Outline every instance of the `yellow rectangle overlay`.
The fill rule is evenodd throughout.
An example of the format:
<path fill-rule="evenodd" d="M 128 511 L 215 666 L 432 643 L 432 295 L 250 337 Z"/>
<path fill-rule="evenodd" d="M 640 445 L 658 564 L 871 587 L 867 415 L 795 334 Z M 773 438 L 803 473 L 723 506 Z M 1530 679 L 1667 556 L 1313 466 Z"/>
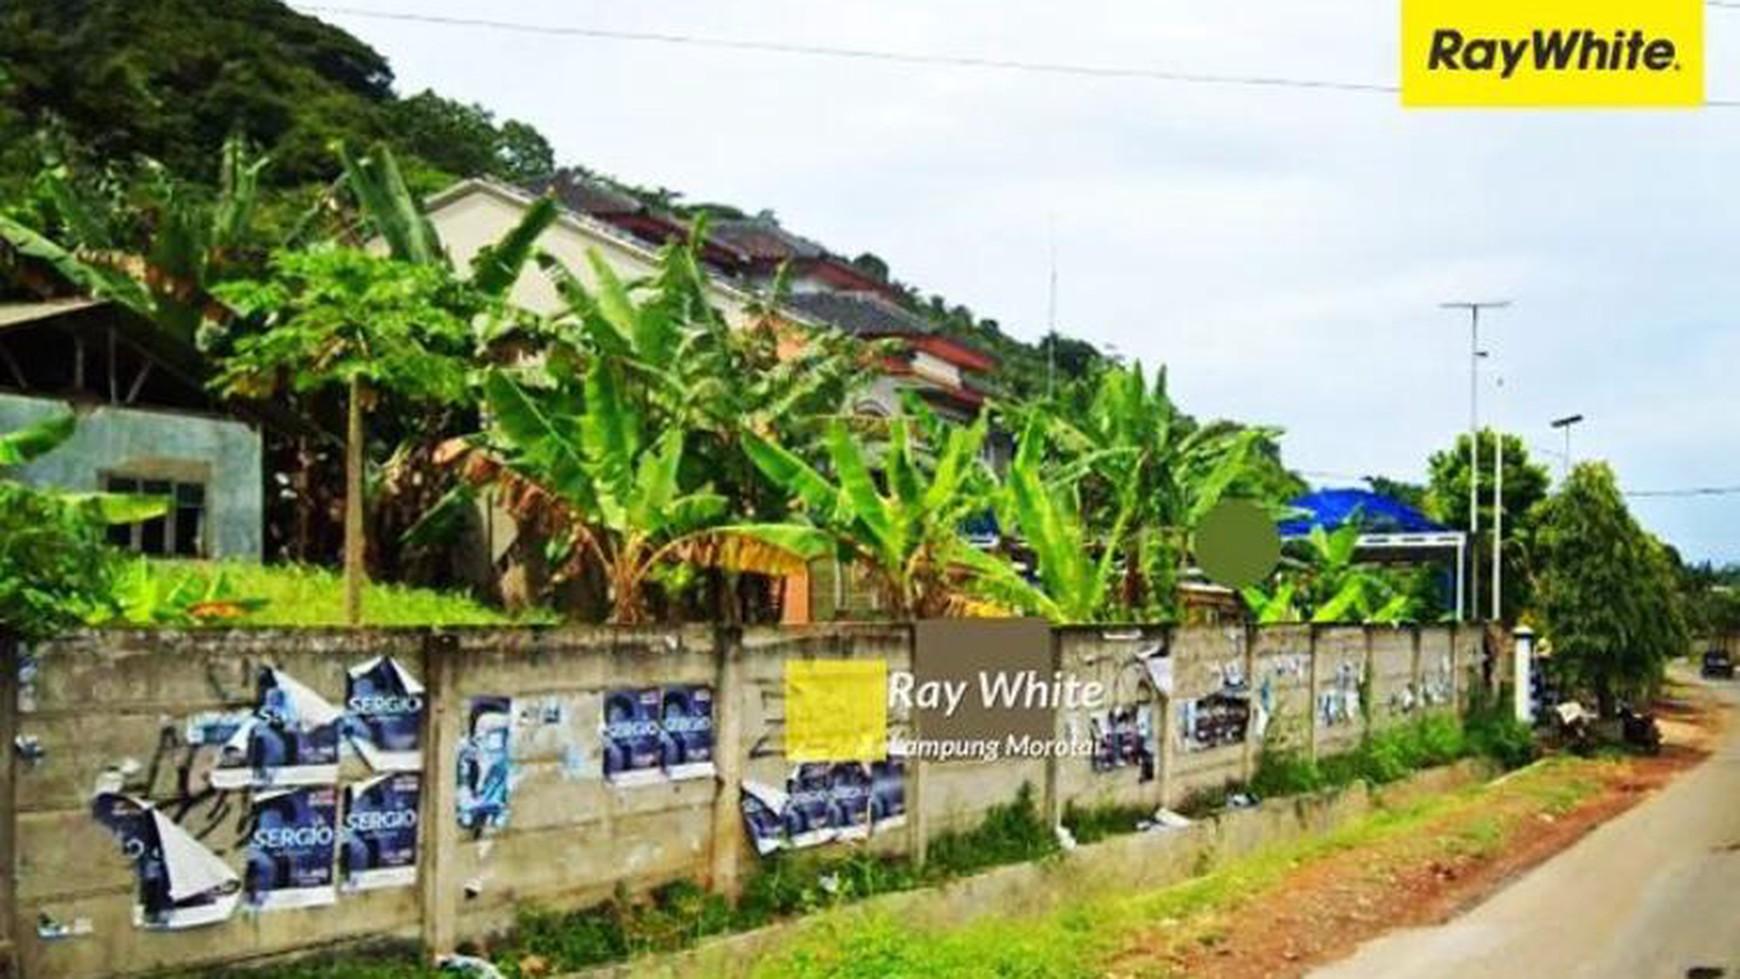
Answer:
<path fill-rule="evenodd" d="M 887 724 L 888 666 L 886 661 L 816 661 L 794 660 L 784 663 L 785 721 L 785 753 L 792 762 L 877 761 L 887 758 Z"/>
<path fill-rule="evenodd" d="M 1696 107 L 1705 102 L 1705 6 L 1703 0 L 1402 0 L 1401 75 L 1402 103 L 1409 107 Z"/>

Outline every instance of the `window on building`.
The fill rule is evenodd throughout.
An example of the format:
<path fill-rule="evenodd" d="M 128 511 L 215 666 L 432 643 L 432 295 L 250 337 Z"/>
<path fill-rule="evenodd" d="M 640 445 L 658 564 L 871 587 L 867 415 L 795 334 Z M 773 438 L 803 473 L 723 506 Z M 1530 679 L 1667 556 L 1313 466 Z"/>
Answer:
<path fill-rule="evenodd" d="M 170 500 L 167 514 L 141 523 L 118 525 L 109 528 L 109 540 L 113 545 L 148 555 L 187 557 L 197 557 L 205 555 L 206 487 L 202 484 L 110 474 L 104 482 L 108 492 L 146 495 Z"/>

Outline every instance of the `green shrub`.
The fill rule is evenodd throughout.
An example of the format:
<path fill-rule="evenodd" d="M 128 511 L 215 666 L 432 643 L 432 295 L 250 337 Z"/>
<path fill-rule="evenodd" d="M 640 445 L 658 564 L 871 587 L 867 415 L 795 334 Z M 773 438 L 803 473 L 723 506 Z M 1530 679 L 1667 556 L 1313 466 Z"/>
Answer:
<path fill-rule="evenodd" d="M 991 807 L 982 822 L 971 830 L 941 834 L 930 842 L 927 875 L 947 877 L 968 874 L 990 867 L 1033 860 L 1056 852 L 1059 847 L 1054 833 L 1039 814 L 1031 783 L 1023 783 L 1015 799 L 1008 803 Z"/>
<path fill-rule="evenodd" d="M 1318 790 L 1328 784 L 1322 771 L 1305 753 L 1296 749 L 1265 746 L 1258 756 L 1257 768 L 1251 780 L 1250 789 L 1260 797 L 1276 797 L 1300 794 Z"/>
<path fill-rule="evenodd" d="M 0 480 L 0 630 L 30 641 L 45 639 L 81 624 L 86 616 L 109 602 L 112 566 L 103 526 L 89 507 L 9 481 Z"/>
<path fill-rule="evenodd" d="M 1140 823 L 1152 817 L 1155 807 L 1150 804 L 1124 804 L 1110 803 L 1091 806 L 1078 806 L 1073 802 L 1068 802 L 1061 820 L 1077 843 L 1088 844 L 1111 837 L 1136 832 Z"/>

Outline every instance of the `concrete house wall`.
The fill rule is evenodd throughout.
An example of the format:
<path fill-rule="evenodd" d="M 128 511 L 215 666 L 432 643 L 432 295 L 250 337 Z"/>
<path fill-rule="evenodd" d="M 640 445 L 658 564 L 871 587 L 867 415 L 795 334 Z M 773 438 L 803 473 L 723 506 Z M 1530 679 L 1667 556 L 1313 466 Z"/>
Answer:
<path fill-rule="evenodd" d="M 102 490 L 108 474 L 201 483 L 206 488 L 205 557 L 259 560 L 263 550 L 262 438 L 257 430 L 231 418 L 171 410 L 103 405 L 79 410 L 79 425 L 68 443 L 9 473 L 27 484 L 78 491 Z M 65 401 L 0 392 L 0 431 L 13 430 L 66 412 Z"/>

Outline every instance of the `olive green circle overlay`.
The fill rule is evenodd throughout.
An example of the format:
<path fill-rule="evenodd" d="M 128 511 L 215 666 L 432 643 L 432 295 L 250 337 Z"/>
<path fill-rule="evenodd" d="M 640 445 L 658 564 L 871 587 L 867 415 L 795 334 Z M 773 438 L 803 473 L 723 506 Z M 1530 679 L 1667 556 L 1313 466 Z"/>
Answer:
<path fill-rule="evenodd" d="M 1276 524 L 1263 507 L 1248 500 L 1225 500 L 1213 507 L 1199 522 L 1195 531 L 1195 552 L 1198 565 L 1211 580 L 1228 588 L 1240 589 L 1264 581 L 1275 569 L 1280 559 L 1281 543 Z"/>

